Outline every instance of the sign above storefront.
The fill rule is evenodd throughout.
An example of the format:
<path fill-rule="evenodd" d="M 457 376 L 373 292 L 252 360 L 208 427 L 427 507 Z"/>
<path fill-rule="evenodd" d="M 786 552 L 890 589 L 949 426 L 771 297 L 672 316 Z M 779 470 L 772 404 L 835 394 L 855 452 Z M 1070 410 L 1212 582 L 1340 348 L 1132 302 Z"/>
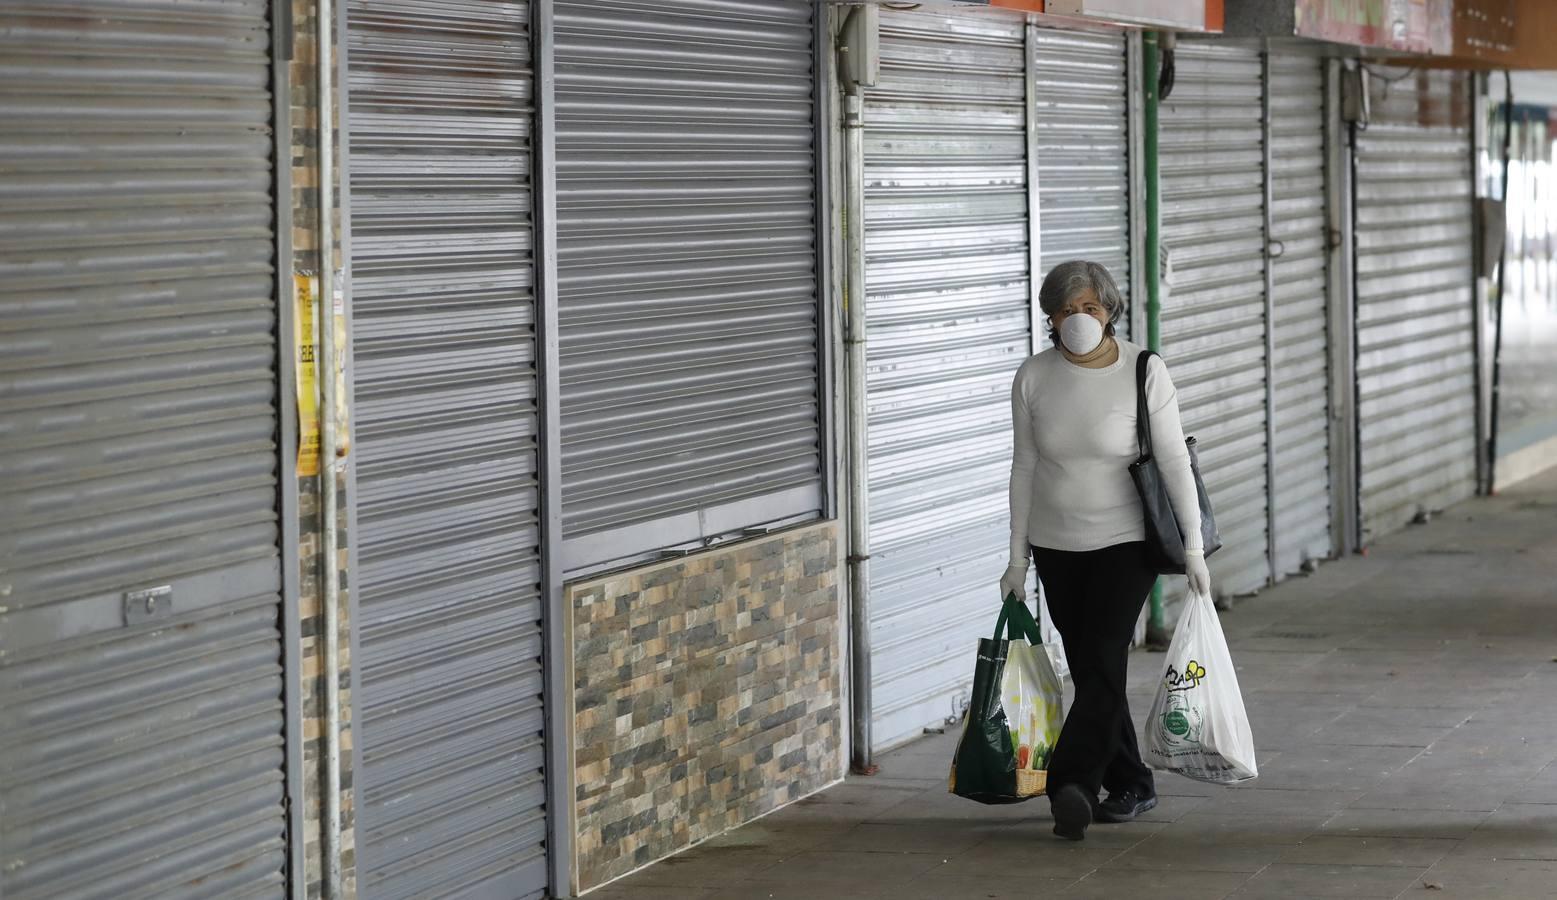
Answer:
<path fill-rule="evenodd" d="M 929 6 L 973 6 L 1078 19 L 1119 26 L 1159 28 L 1198 33 L 1219 33 L 1223 26 L 1224 0 L 944 0 L 925 4 Z"/>
<path fill-rule="evenodd" d="M 1419 54 L 1450 55 L 1455 49 L 1453 32 L 1454 0 L 1295 0 L 1296 10 L 1295 32 L 1298 36 L 1358 46 L 1379 48 Z"/>
<path fill-rule="evenodd" d="M 1126 24 L 1167 28 L 1178 30 L 1219 32 L 1222 28 L 1223 4 L 1220 0 L 1175 0 L 1168 2 L 1161 0 L 1047 0 L 1044 11 L 1052 15 L 1078 16 Z"/>

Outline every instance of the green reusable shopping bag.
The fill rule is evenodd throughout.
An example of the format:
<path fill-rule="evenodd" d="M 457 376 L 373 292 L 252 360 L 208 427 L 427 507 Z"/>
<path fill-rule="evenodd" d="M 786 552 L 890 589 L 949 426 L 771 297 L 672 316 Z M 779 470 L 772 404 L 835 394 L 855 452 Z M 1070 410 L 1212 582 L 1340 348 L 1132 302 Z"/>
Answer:
<path fill-rule="evenodd" d="M 1040 629 L 1026 605 L 1012 594 L 1005 599 L 993 639 L 980 639 L 970 703 L 950 772 L 949 791 L 982 803 L 995 804 L 1019 802 L 1045 793 L 1046 767 L 1062 724 L 1063 689 L 1042 643 Z"/>

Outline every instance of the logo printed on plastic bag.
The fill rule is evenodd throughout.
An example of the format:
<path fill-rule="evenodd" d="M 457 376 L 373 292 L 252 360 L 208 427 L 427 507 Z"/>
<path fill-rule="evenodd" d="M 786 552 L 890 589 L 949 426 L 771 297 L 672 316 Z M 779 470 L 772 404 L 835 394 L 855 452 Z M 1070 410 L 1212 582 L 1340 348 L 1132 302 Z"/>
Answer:
<path fill-rule="evenodd" d="M 1171 692 L 1178 692 L 1187 691 L 1199 686 L 1200 682 L 1206 678 L 1206 668 L 1194 659 L 1190 659 L 1185 666 L 1184 671 L 1180 672 L 1170 664 L 1167 668 L 1164 676 L 1165 688 Z"/>
<path fill-rule="evenodd" d="M 1173 748 L 1200 744 L 1204 728 L 1204 720 L 1200 709 L 1196 705 L 1192 705 L 1182 694 L 1171 694 L 1165 702 L 1165 709 L 1160 715 L 1165 743 Z"/>

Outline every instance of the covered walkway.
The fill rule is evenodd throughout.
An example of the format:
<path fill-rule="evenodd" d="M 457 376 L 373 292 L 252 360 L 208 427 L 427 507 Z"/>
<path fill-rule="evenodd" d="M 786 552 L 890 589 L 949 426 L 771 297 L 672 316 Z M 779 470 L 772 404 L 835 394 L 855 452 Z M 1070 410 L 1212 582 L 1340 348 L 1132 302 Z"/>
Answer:
<path fill-rule="evenodd" d="M 1467 502 L 1434 521 L 1382 540 L 1366 555 L 1327 564 L 1311 577 L 1285 582 L 1223 615 L 1261 753 L 1261 778 L 1243 787 L 1215 788 L 1168 776 L 1158 778 L 1163 802 L 1146 820 L 1123 826 L 1095 826 L 1080 846 L 1052 838 L 1046 800 L 994 809 L 947 795 L 944 780 L 955 734 L 928 738 L 884 758 L 879 777 L 857 778 L 598 891 L 592 897 L 649 900 L 876 898 L 931 900 L 1055 897 L 1269 898 L 1557 898 L 1557 472 L 1499 496 Z M 1143 653 L 1134 660 L 1132 705 L 1138 717 L 1148 707 L 1160 657 Z"/>

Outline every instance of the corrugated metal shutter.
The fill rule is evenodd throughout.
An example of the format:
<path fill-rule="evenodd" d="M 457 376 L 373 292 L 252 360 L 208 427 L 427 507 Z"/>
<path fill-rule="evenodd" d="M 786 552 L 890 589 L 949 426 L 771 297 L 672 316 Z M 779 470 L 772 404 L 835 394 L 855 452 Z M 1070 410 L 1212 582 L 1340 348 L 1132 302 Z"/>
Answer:
<path fill-rule="evenodd" d="M 1437 510 L 1472 494 L 1475 488 L 1476 393 L 1473 300 L 1469 99 L 1463 75 L 1444 71 L 1375 69 L 1372 85 L 1372 119 L 1356 138 L 1357 360 L 1361 506 L 1365 541 L 1376 538 L 1407 524 L 1421 509 Z"/>
<path fill-rule="evenodd" d="M 12 2 L 0 9 L 0 504 L 0 833 L 0 894 L 9 900 L 285 896 L 286 837 L 278 489 L 274 188 L 269 5 L 253 1 L 126 6 L 117 2 Z M 170 586 L 152 616 L 125 593 Z"/>
<path fill-rule="evenodd" d="M 1273 378 L 1275 458 L 1272 490 L 1276 511 L 1274 544 L 1278 574 L 1299 572 L 1305 562 L 1331 556 L 1330 509 L 1327 295 L 1327 231 L 1325 197 L 1324 88 L 1322 60 L 1313 55 L 1271 52 L 1268 67 L 1271 115 L 1272 205 L 1270 216 L 1273 242 L 1272 277 L 1274 288 Z"/>
<path fill-rule="evenodd" d="M 547 886 L 538 502 L 534 268 L 530 194 L 532 95 L 528 7 L 521 3 L 352 0 L 348 12 L 350 226 L 356 440 L 358 698 L 355 703 L 363 769 L 356 774 L 361 892 L 370 897 L 538 897 Z"/>
<path fill-rule="evenodd" d="M 1034 77 L 1034 108 L 1030 113 L 1037 144 L 1040 273 L 1046 273 L 1061 262 L 1080 258 L 1102 263 L 1109 269 L 1127 305 L 1131 298 L 1130 245 L 1128 91 L 1126 36 L 1119 32 L 1091 32 L 1032 27 L 1028 46 Z M 1062 675 L 1066 668 L 1057 630 L 1049 623 L 1047 607 L 1040 604 L 1039 611 L 1047 640 L 1051 640 Z M 1131 317 L 1128 308 L 1116 324 L 1118 335 L 1129 338 Z M 1039 310 L 1037 349 L 1050 346 Z M 1029 585 L 1030 597 L 1041 597 L 1035 570 Z"/>
<path fill-rule="evenodd" d="M 865 115 L 867 317 L 873 742 L 880 749 L 918 735 L 925 726 L 959 714 L 972 677 L 968 654 L 990 625 L 991 587 L 1003 571 L 1009 531 L 1007 491 L 1011 453 L 1009 397 L 1013 373 L 1030 352 L 1026 174 L 1024 24 L 1016 18 L 887 12 L 881 14 L 881 79 L 868 94 Z"/>
<path fill-rule="evenodd" d="M 1210 561 L 1218 592 L 1237 593 L 1256 590 L 1268 582 L 1265 346 L 1263 104 L 1260 54 L 1256 50 L 1185 41 L 1178 45 L 1176 85 L 1160 111 L 1160 169 L 1163 203 L 1163 239 L 1172 269 L 1161 320 L 1163 354 L 1177 387 L 1186 433 L 1198 437 L 1202 470 L 1226 546 Z M 1182 590 L 1182 578 L 1165 581 L 1172 590 Z"/>
<path fill-rule="evenodd" d="M 1081 258 L 1105 264 L 1128 303 L 1130 284 L 1130 247 L 1126 40 L 1124 33 L 1096 33 L 1037 28 L 1033 45 L 1036 76 L 1035 124 L 1038 144 L 1041 270 L 1045 273 L 1061 262 Z M 1128 334 L 1128 314 L 1118 324 L 1121 335 Z"/>
<path fill-rule="evenodd" d="M 635 2 L 558 2 L 556 11 L 559 298 L 561 349 L 565 566 L 570 572 L 752 527 L 818 516 L 823 510 L 819 429 L 812 3 L 753 0 Z"/>

